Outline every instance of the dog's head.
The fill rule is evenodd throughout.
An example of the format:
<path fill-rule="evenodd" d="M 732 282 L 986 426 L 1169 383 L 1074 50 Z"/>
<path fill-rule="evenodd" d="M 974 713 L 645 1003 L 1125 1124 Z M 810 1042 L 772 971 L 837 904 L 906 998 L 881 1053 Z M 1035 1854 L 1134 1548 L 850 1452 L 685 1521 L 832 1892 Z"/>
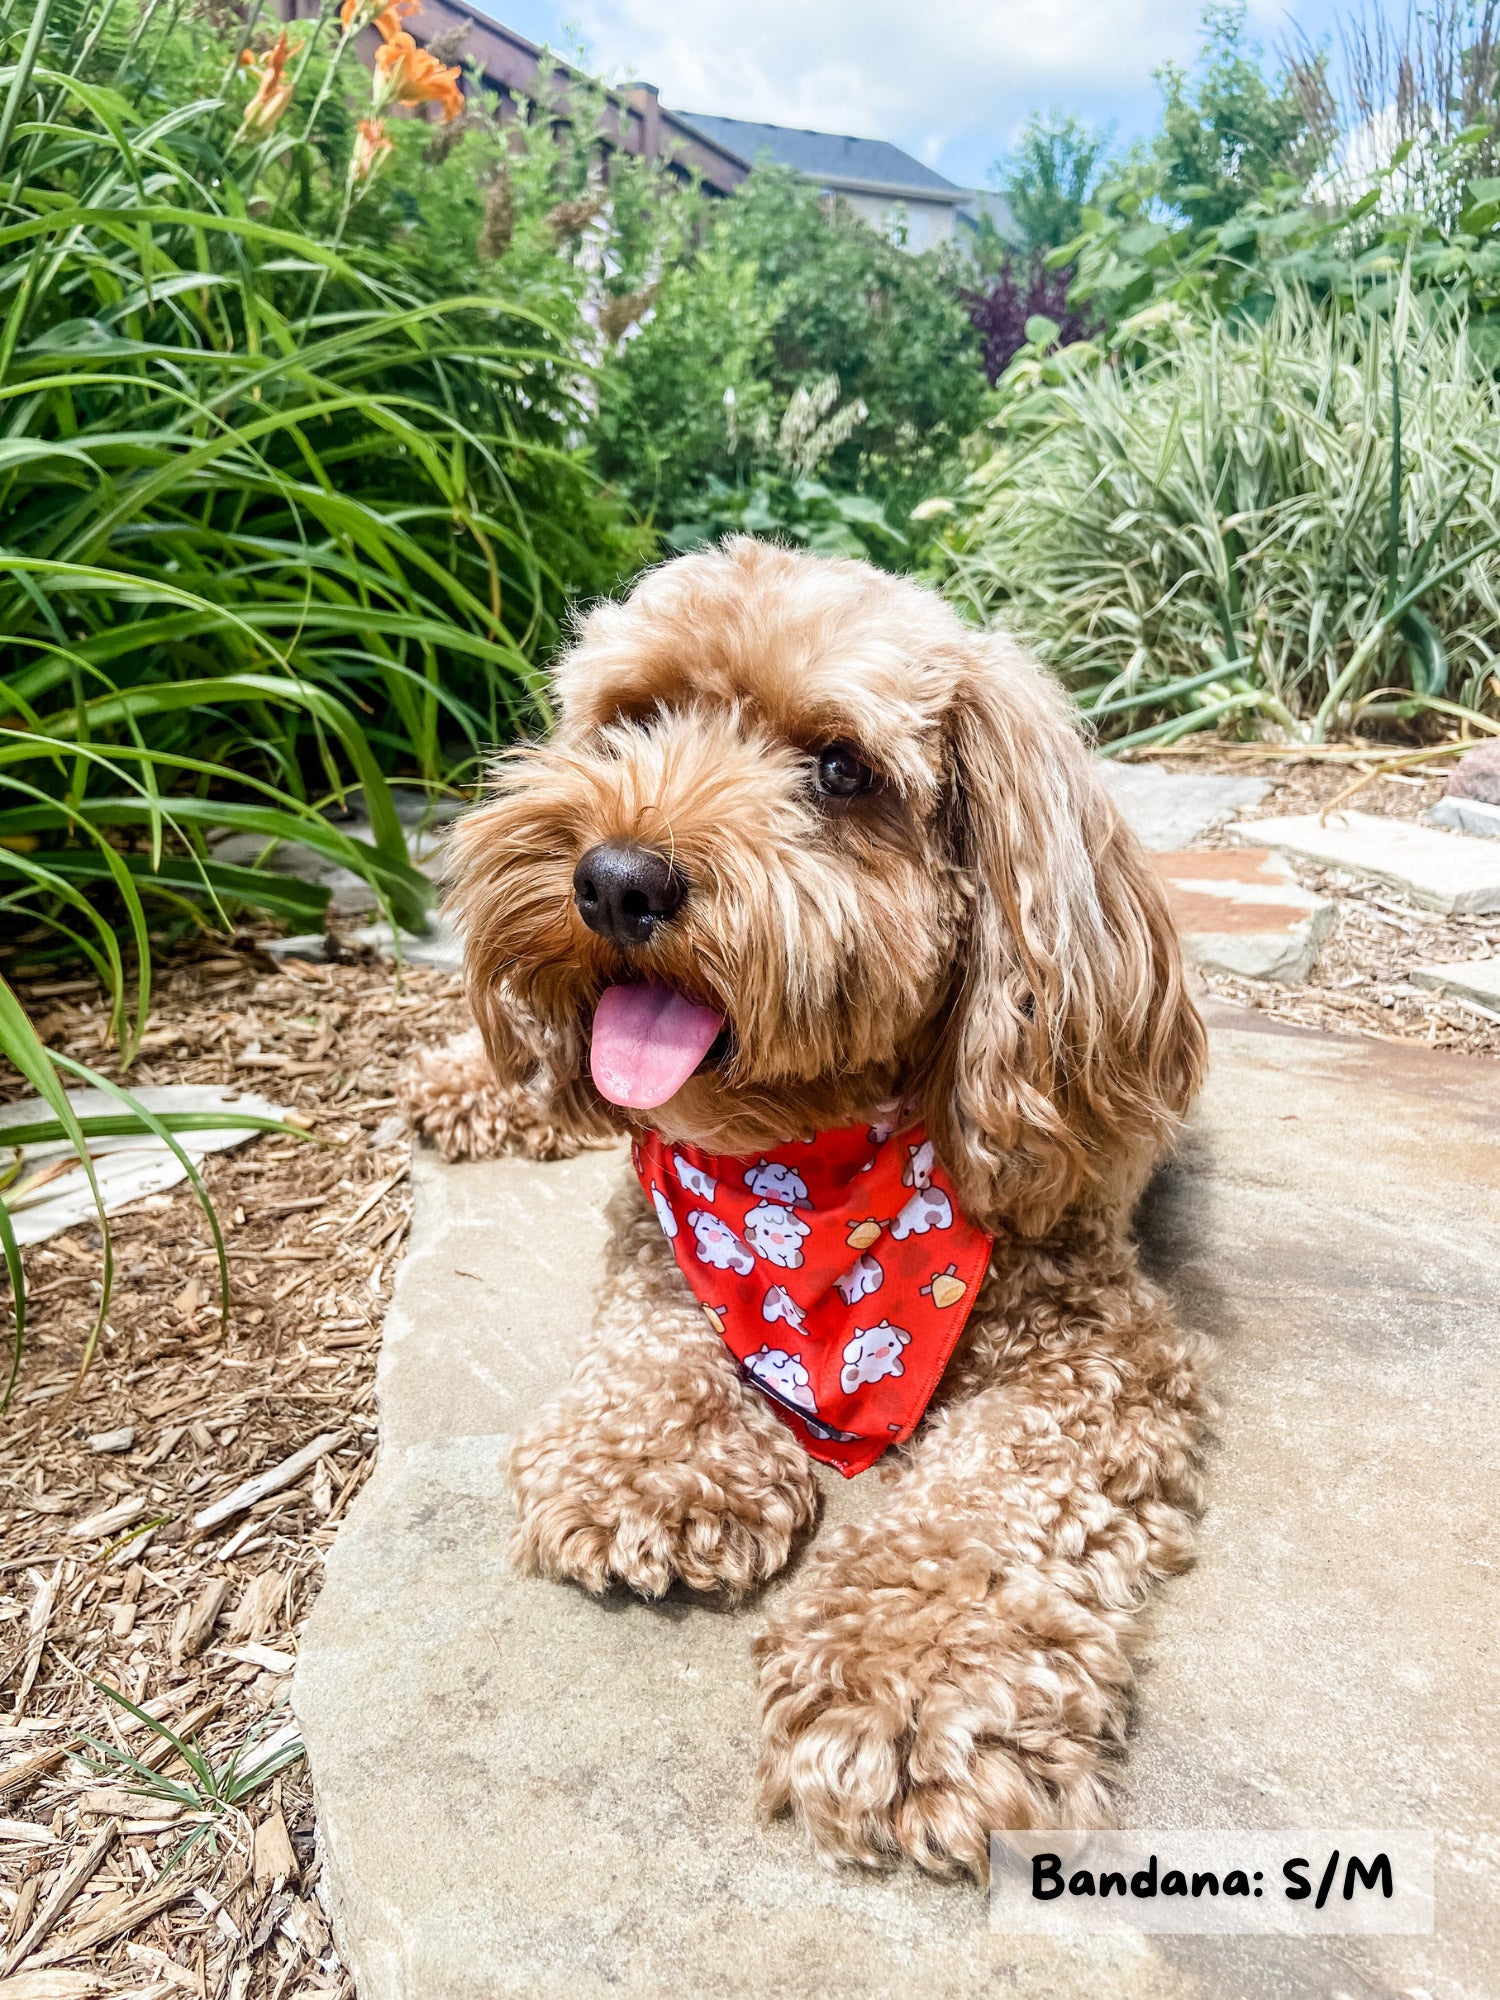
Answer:
<path fill-rule="evenodd" d="M 889 1097 L 913 1098 L 974 1220 L 1037 1234 L 1078 1204 L 1112 1206 L 1128 1194 L 1191 1098 L 1202 1072 L 1204 1032 L 1183 986 L 1178 946 L 1156 880 L 1093 773 L 1062 694 L 1004 638 L 975 634 L 931 591 L 850 561 L 816 559 L 744 539 L 648 573 L 627 600 L 594 610 L 558 670 L 555 735 L 502 761 L 491 799 L 461 822 L 455 838 L 456 904 L 466 931 L 469 996 L 498 1075 L 548 1091 L 556 1122 L 597 1130 L 602 1115 L 736 1154 L 861 1120 Z"/>

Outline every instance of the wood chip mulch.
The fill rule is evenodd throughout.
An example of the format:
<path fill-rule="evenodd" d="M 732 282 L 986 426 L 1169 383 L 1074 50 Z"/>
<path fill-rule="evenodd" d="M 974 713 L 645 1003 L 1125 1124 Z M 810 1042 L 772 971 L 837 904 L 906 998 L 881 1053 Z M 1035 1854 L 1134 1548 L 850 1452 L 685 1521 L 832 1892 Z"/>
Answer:
<path fill-rule="evenodd" d="M 1408 975 L 1413 966 L 1500 956 L 1500 916 L 1446 916 L 1422 907 L 1396 889 L 1339 870 L 1320 868 L 1289 856 L 1295 876 L 1305 888 L 1339 902 L 1338 918 L 1309 980 L 1299 987 L 1213 974 L 1201 975 L 1204 988 L 1216 998 L 1310 1027 L 1500 1057 L 1500 1012 L 1412 985 Z M 1357 778 L 1379 768 L 1378 753 L 1356 763 L 1259 758 L 1248 752 L 1206 750 L 1190 758 L 1160 757 L 1171 770 L 1269 777 L 1275 786 L 1256 807 L 1236 815 L 1240 820 L 1320 813 Z M 1448 766 L 1438 764 L 1434 775 L 1406 772 L 1379 776 L 1346 800 L 1347 810 L 1418 821 L 1443 794 Z M 1231 845 L 1221 827 L 1206 833 L 1198 844 L 1207 847 Z"/>
<path fill-rule="evenodd" d="M 161 962 L 145 1050 L 127 1074 L 130 1084 L 219 1083 L 255 1089 L 305 1120 L 317 1144 L 268 1135 L 207 1159 L 202 1172 L 228 1244 L 232 1312 L 224 1324 L 208 1222 L 186 1185 L 141 1201 L 111 1218 L 117 1276 L 99 1348 L 80 1386 L 78 1364 L 100 1300 L 100 1232 L 79 1227 L 25 1252 L 32 1316 L 10 1411 L 0 1418 L 0 1996 L 13 1972 L 20 1992 L 273 2000 L 352 1994 L 320 1900 L 310 1790 L 286 1699 L 300 1631 L 319 1586 L 326 1549 L 374 1461 L 374 1369 L 381 1321 L 408 1224 L 407 1144 L 394 1110 L 394 1076 L 407 1051 L 464 1025 L 457 980 L 368 961 L 275 968 L 247 936 L 236 950 L 186 950 Z M 62 977 L 16 985 L 48 1043 L 118 1075 L 98 987 Z M 202 1753 L 221 1792 L 233 1757 L 246 1794 L 216 1803 L 163 1735 L 96 1691 L 96 1681 L 117 1689 Z M 194 1520 L 255 1478 L 261 1485 L 212 1526 Z M 23 1082 L 0 1065 L 0 1099 L 27 1095 Z M 280 1749 L 294 1761 L 258 1779 Z"/>

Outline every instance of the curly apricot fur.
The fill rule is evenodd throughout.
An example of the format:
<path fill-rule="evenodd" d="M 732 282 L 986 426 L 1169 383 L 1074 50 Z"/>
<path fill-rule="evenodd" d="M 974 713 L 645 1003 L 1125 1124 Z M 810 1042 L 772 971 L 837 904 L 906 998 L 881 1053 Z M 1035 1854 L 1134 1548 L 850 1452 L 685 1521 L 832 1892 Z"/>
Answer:
<path fill-rule="evenodd" d="M 741 541 L 667 564 L 585 620 L 556 677 L 560 720 L 551 740 L 501 760 L 491 798 L 460 824 L 454 848 L 469 994 L 483 1042 L 424 1058 L 404 1087 L 408 1115 L 453 1158 L 516 1150 L 547 1159 L 628 1131 L 633 1120 L 595 1092 L 587 1064 L 592 1007 L 607 984 L 645 971 L 719 1007 L 732 1027 L 730 1055 L 649 1116 L 664 1135 L 734 1154 L 865 1119 L 892 1094 L 916 1101 L 970 1214 L 996 1235 L 991 1271 L 936 1398 L 911 1444 L 871 1477 L 885 1488 L 869 1518 L 831 1534 L 755 1646 L 764 1719 L 759 1785 L 767 1810 L 794 1809 L 822 1847 L 868 1866 L 906 1855 L 932 1871 L 985 1873 L 990 1830 L 1102 1821 L 1126 1729 L 1133 1650 L 1149 1581 L 1188 1562 L 1202 1403 L 1194 1348 L 1136 1267 L 1129 1210 L 1201 1082 L 1206 1047 L 1158 882 L 1094 773 L 1063 694 L 1005 637 L 972 632 L 930 591 L 871 569 Z M 775 1575 L 816 1520 L 816 1487 L 806 1457 L 710 1331 L 633 1181 L 616 1206 L 597 1320 L 569 1385 L 514 1442 L 518 1564 L 596 1590 L 747 1590 Z M 691 885 L 684 911 L 629 961 L 582 926 L 569 891 L 578 856 L 605 837 L 658 844 Z M 820 808 L 808 774 L 821 744 L 861 744 L 882 781 L 870 798 L 839 814 Z"/>

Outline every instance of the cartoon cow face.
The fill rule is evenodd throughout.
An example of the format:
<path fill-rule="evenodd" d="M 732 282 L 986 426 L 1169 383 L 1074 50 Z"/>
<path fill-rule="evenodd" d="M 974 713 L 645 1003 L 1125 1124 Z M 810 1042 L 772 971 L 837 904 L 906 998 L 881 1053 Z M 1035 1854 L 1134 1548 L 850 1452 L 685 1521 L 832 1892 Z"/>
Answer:
<path fill-rule="evenodd" d="M 675 1153 L 670 1157 L 674 1173 L 683 1188 L 705 1201 L 712 1202 L 717 1189 L 717 1181 L 687 1160 L 680 1153 Z"/>
<path fill-rule="evenodd" d="M 748 1211 L 744 1219 L 745 1237 L 756 1254 L 772 1264 L 785 1268 L 797 1268 L 804 1262 L 800 1241 L 810 1233 L 809 1226 L 788 1209 L 778 1204 L 760 1203 Z"/>
<path fill-rule="evenodd" d="M 769 1392 L 773 1398 L 814 1414 L 817 1408 L 808 1373 L 798 1357 L 779 1349 L 764 1346 L 745 1359 L 744 1366 L 751 1376 Z"/>
<path fill-rule="evenodd" d="M 903 1170 L 903 1184 L 924 1191 L 930 1186 L 935 1160 L 934 1146 L 932 1140 L 926 1140 L 919 1146 L 907 1146 L 908 1158 Z"/>
<path fill-rule="evenodd" d="M 752 1192 L 764 1200 L 790 1208 L 807 1201 L 808 1189 L 802 1177 L 789 1167 L 779 1163 L 772 1163 L 762 1158 L 759 1163 L 744 1174 L 745 1182 Z"/>
<path fill-rule="evenodd" d="M 952 1210 L 947 1196 L 940 1190 L 932 1188 L 918 1188 L 907 1201 L 891 1225 L 890 1233 L 893 1239 L 900 1241 L 914 1235 L 924 1235 L 934 1229 L 945 1230 L 952 1226 Z"/>
<path fill-rule="evenodd" d="M 768 1322 L 783 1321 L 795 1329 L 800 1328 L 805 1322 L 805 1313 L 781 1286 L 771 1286 L 766 1294 L 762 1306 L 762 1318 Z"/>
<path fill-rule="evenodd" d="M 675 1238 L 678 1233 L 678 1223 L 670 1205 L 661 1190 L 653 1185 L 650 1191 L 653 1204 L 661 1227 L 668 1240 Z"/>
<path fill-rule="evenodd" d="M 746 1246 L 728 1225 L 710 1211 L 692 1210 L 687 1219 L 694 1232 L 696 1257 L 703 1263 L 721 1270 L 732 1270 L 747 1275 L 754 1267 L 754 1259 Z"/>
<path fill-rule="evenodd" d="M 883 1319 L 876 1327 L 856 1331 L 855 1337 L 844 1347 L 840 1382 L 845 1394 L 851 1393 L 862 1384 L 873 1384 L 888 1376 L 899 1376 L 905 1373 L 900 1351 L 911 1339 L 908 1332 Z"/>
<path fill-rule="evenodd" d="M 846 1272 L 835 1281 L 835 1287 L 846 1304 L 851 1305 L 879 1289 L 884 1279 L 883 1268 L 877 1259 L 867 1254 L 861 1254 Z"/>

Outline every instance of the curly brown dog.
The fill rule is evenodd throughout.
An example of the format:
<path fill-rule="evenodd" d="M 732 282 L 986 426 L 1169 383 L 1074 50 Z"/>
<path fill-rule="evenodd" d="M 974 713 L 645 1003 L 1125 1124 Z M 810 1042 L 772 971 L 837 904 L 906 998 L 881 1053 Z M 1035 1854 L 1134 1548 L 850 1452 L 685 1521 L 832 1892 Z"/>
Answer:
<path fill-rule="evenodd" d="M 867 1864 L 905 1853 L 929 1869 L 985 1872 L 990 1829 L 1098 1824 L 1127 1717 L 1131 1650 L 1147 1581 L 1186 1563 L 1202 1408 L 1192 1345 L 1140 1271 L 1127 1231 L 1133 1202 L 1199 1086 L 1206 1046 L 1157 879 L 1096 778 L 1061 692 L 1007 640 L 970 631 L 931 591 L 863 566 L 742 541 L 669 563 L 588 616 L 557 673 L 557 731 L 502 761 L 490 799 L 457 826 L 454 870 L 477 1037 L 424 1057 L 407 1083 L 408 1116 L 451 1158 L 519 1151 L 548 1159 L 625 1135 L 738 1159 L 890 1117 L 924 1129 L 966 1226 L 994 1237 L 976 1300 L 920 1425 L 882 1464 L 879 1505 L 823 1542 L 755 1649 L 765 1721 L 759 1783 L 768 1810 L 791 1805 L 823 1847 Z M 686 1254 L 630 1176 L 616 1199 L 601 1306 L 569 1385 L 513 1443 L 519 1565 L 586 1589 L 744 1591 L 776 1574 L 815 1519 L 817 1490 L 806 1446 L 819 1432 L 761 1393 L 678 1268 Z M 612 1008 L 658 1010 L 657 1041 L 610 1027 L 627 1079 L 599 1089 L 607 994 Z"/>

